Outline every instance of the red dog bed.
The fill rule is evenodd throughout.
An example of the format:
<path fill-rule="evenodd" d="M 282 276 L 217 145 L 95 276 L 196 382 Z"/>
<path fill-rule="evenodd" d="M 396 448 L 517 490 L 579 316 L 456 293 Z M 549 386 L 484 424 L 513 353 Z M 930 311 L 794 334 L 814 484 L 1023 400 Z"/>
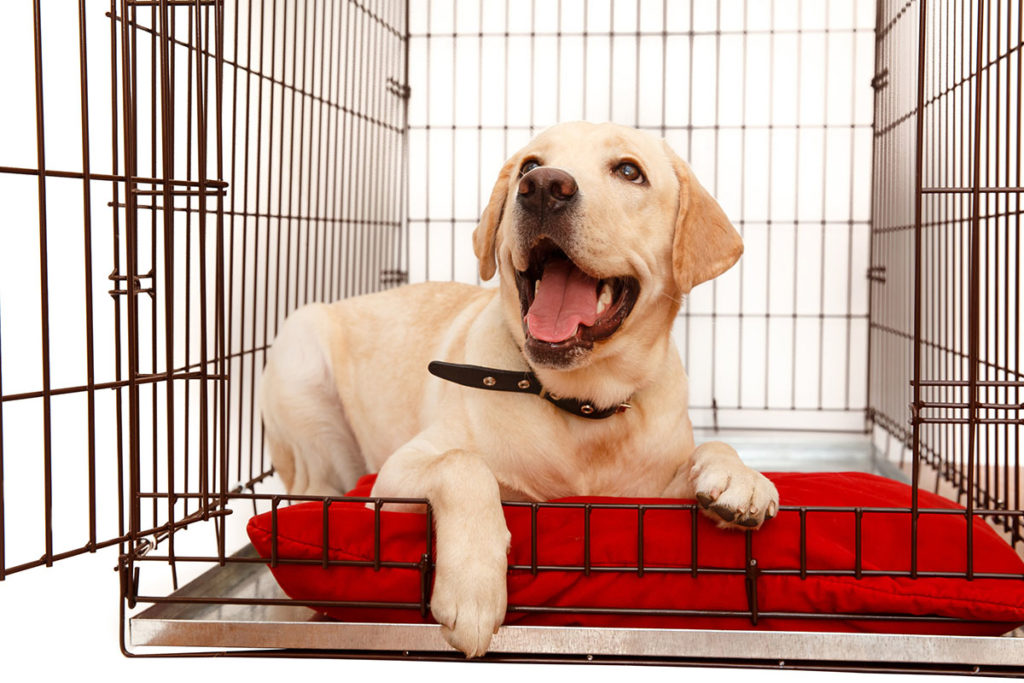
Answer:
<path fill-rule="evenodd" d="M 736 629 L 806 630 L 995 635 L 1024 624 L 1024 561 L 978 516 L 969 524 L 962 509 L 947 499 L 920 491 L 915 578 L 911 577 L 911 488 L 901 483 L 864 473 L 767 474 L 777 486 L 783 507 L 778 516 L 753 533 L 720 529 L 684 501 L 658 499 L 574 498 L 558 502 L 590 505 L 505 507 L 505 516 L 512 535 L 507 624 Z M 325 504 L 316 502 L 289 506 L 251 518 L 247 532 L 286 594 L 340 620 L 421 622 L 421 587 L 432 583 L 421 562 L 429 549 L 425 514 L 368 510 L 363 502 Z M 349 496 L 369 497 L 374 477 L 364 477 Z M 323 545 L 325 518 L 328 525 L 326 567 Z M 972 578 L 966 578 L 969 546 Z M 365 603 L 353 607 L 330 603 Z M 341 560 L 356 566 L 330 564 Z"/>

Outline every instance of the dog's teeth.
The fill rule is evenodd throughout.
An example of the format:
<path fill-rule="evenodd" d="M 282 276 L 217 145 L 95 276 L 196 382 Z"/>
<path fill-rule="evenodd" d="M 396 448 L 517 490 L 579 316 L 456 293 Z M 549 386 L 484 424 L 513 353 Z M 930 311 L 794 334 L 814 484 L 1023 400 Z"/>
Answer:
<path fill-rule="evenodd" d="M 536 280 L 535 283 L 534 292 L 535 298 L 540 287 L 539 286 L 540 280 Z"/>
<path fill-rule="evenodd" d="M 596 313 L 599 315 L 604 312 L 611 303 L 612 299 L 612 290 L 610 284 L 604 284 L 602 288 L 597 302 Z"/>

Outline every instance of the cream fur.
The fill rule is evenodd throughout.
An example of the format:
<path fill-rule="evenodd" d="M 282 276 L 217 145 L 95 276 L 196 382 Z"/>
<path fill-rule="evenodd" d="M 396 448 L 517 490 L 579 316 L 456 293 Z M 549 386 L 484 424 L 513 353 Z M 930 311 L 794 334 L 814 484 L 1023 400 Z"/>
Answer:
<path fill-rule="evenodd" d="M 731 447 L 717 441 L 695 448 L 687 407 L 687 378 L 669 334 L 683 297 L 694 286 L 723 272 L 739 258 L 743 244 L 722 211 L 667 145 L 641 132 L 609 124 L 570 123 L 547 130 L 505 163 L 473 240 L 483 278 L 499 274 L 500 288 L 486 289 L 451 283 L 428 283 L 301 309 L 288 318 L 269 353 L 260 389 L 266 436 L 275 467 L 291 493 L 342 494 L 362 472 L 379 471 L 374 495 L 428 498 L 434 510 L 438 537 L 437 568 L 430 609 L 450 643 L 468 656 L 483 655 L 504 617 L 507 533 L 499 500 L 544 500 L 573 495 L 702 497 L 716 519 L 758 524 L 775 513 L 779 499 L 771 482 L 744 465 Z M 518 230 L 516 198 L 519 166 L 529 157 L 571 173 L 581 190 L 574 262 L 596 278 L 630 275 L 640 281 L 640 297 L 620 328 L 569 369 L 532 367 L 548 390 L 609 406 L 628 399 L 634 408 L 605 420 L 592 421 L 573 416 L 536 397 L 476 390 L 435 379 L 425 369 L 434 359 L 509 369 L 528 369 L 514 269 L 524 270 L 529 247 Z M 641 165 L 647 185 L 636 186 L 611 172 L 624 159 Z"/>

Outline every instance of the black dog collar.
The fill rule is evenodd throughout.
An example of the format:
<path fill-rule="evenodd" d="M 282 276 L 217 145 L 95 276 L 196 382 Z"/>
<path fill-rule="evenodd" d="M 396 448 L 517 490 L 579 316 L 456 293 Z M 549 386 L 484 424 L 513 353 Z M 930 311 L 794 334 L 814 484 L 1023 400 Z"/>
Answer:
<path fill-rule="evenodd" d="M 627 402 L 608 409 L 599 410 L 590 402 L 572 398 L 564 398 L 546 391 L 535 375 L 531 372 L 501 370 L 479 366 L 433 361 L 428 364 L 429 372 L 438 377 L 464 386 L 497 391 L 503 391 L 538 395 L 563 410 L 577 416 L 589 419 L 603 419 L 625 411 L 631 407 Z"/>

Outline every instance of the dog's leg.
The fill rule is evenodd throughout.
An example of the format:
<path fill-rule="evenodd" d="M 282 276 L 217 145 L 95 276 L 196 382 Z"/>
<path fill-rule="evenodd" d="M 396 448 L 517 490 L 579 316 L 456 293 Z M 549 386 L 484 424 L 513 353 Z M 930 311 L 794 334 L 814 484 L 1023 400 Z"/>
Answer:
<path fill-rule="evenodd" d="M 456 448 L 437 455 L 424 440 L 418 448 L 415 440 L 391 456 L 380 471 L 373 492 L 373 496 L 408 497 L 424 497 L 431 502 L 437 536 L 437 551 L 434 586 L 430 604 L 432 615 L 442 627 L 442 634 L 449 643 L 470 657 L 483 655 L 504 619 L 507 601 L 506 570 L 510 539 L 500 502 L 499 485 L 482 457 Z"/>
<path fill-rule="evenodd" d="M 778 493 L 773 483 L 761 474 L 745 465 L 731 446 L 721 442 L 707 442 L 696 448 L 688 462 L 682 465 L 662 495 L 673 498 L 695 498 L 706 513 L 723 527 L 755 528 L 777 514 L 779 502 Z"/>
<path fill-rule="evenodd" d="M 265 437 L 275 469 L 280 474 L 289 493 L 301 495 L 342 495 L 353 487 L 366 468 L 359 446 L 348 423 L 335 386 L 335 380 L 326 351 L 329 340 L 326 334 L 328 319 L 325 305 L 313 304 L 295 311 L 283 324 L 268 355 L 259 390 Z"/>

